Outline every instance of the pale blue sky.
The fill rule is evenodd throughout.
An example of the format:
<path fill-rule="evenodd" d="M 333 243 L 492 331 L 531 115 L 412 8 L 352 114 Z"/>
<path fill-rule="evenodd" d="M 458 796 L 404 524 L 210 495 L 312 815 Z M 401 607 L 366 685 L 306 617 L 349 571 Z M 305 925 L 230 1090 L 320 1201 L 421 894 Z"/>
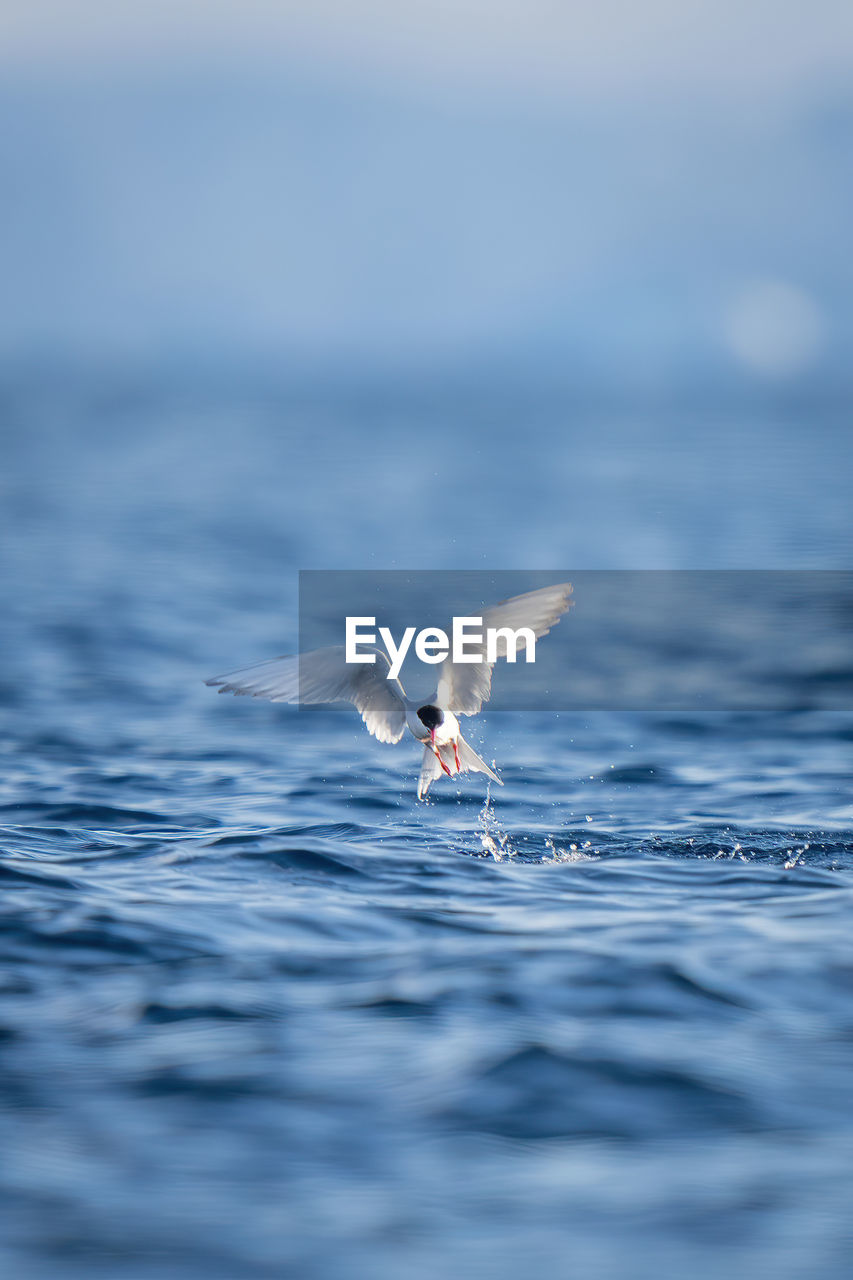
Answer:
<path fill-rule="evenodd" d="M 0 156 L 9 194 L 0 209 L 0 355 L 10 359 L 44 352 L 150 358 L 188 351 L 315 361 L 363 360 L 382 365 L 454 360 L 544 361 L 589 376 L 655 381 L 732 372 L 759 378 L 806 374 L 849 363 L 853 182 L 849 166 L 853 113 L 853 10 L 849 4 L 657 2 L 584 4 L 466 0 L 400 4 L 387 0 L 318 0 L 310 4 L 200 0 L 118 5 L 102 0 L 28 0 L 0 11 Z"/>
<path fill-rule="evenodd" d="M 95 61 L 190 60 L 220 55 L 247 60 L 294 59 L 398 84 L 473 93 L 483 90 L 562 96 L 684 90 L 722 95 L 788 94 L 847 74 L 853 64 L 853 14 L 844 0 L 700 0 L 600 0 L 595 4 L 549 0 L 362 0 L 158 0 L 117 3 L 112 0 L 18 0 L 0 9 L 0 55 L 8 64 L 55 65 Z"/>

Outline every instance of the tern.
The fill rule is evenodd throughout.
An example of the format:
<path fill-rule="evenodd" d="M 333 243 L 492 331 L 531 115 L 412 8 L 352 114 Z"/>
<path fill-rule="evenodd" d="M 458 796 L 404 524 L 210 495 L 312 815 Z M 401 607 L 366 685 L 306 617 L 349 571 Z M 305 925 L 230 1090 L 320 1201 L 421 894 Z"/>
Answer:
<path fill-rule="evenodd" d="M 375 655 L 373 664 L 345 662 L 346 646 L 331 646 L 296 655 L 280 656 L 204 681 L 222 693 L 259 697 L 275 702 L 310 704 L 349 702 L 357 708 L 368 731 L 381 742 L 398 743 L 407 729 L 424 747 L 417 794 L 423 800 L 435 779 L 471 772 L 481 772 L 502 786 L 501 779 L 464 739 L 457 717 L 477 715 L 490 695 L 494 662 L 488 661 L 485 638 L 478 651 L 477 644 L 468 647 L 475 661 L 454 662 L 449 654 L 440 665 L 436 690 L 429 699 L 409 699 L 399 679 L 391 676 L 391 661 L 380 647 L 363 645 L 360 652 Z M 481 611 L 483 632 L 494 630 L 500 633 L 494 657 L 513 659 L 523 639 L 518 629 L 530 629 L 537 639 L 548 633 L 571 606 L 572 585 L 563 582 L 505 600 Z"/>

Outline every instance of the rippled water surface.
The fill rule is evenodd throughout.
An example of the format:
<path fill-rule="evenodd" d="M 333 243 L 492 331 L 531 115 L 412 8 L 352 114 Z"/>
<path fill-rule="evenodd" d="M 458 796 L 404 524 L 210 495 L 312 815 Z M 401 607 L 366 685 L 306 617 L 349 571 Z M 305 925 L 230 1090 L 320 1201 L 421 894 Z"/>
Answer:
<path fill-rule="evenodd" d="M 850 714 L 802 710 L 784 714 L 487 714 L 470 735 L 507 783 L 488 798 L 477 776 L 416 802 L 417 747 L 377 745 L 344 710 L 308 712 L 216 696 L 201 683 L 211 672 L 287 649 L 295 633 L 295 569 L 306 565 L 503 566 L 627 563 L 644 452 L 632 423 L 606 427 L 628 461 L 568 514 L 557 501 L 562 484 L 602 481 L 591 432 L 544 421 L 532 455 L 508 431 L 495 460 L 495 420 L 488 415 L 463 438 L 443 420 L 433 424 L 432 448 L 456 444 L 459 474 L 428 468 L 420 428 L 401 454 L 394 412 L 351 418 L 289 402 L 222 406 L 65 390 L 52 396 L 10 393 L 0 761 L 2 1252 L 7 1274 L 17 1277 L 348 1278 L 551 1275 L 844 1277 L 852 1253 L 853 829 Z M 678 445 L 683 422 L 655 427 L 668 478 L 640 486 L 659 513 L 643 549 L 663 563 L 737 562 L 733 520 L 771 562 L 845 564 L 844 488 L 832 450 L 800 456 L 778 422 L 730 432 L 742 466 L 732 469 L 717 426 L 702 469 Z M 521 535 L 498 520 L 482 531 L 483 505 L 455 504 L 456 486 L 478 466 L 502 502 L 514 502 Z M 406 472 L 421 460 L 422 496 L 441 521 L 407 519 Z M 768 458 L 750 527 L 744 463 Z M 364 429 L 386 456 L 383 487 L 371 489 Z M 801 492 L 804 473 L 824 498 L 809 507 Z"/>

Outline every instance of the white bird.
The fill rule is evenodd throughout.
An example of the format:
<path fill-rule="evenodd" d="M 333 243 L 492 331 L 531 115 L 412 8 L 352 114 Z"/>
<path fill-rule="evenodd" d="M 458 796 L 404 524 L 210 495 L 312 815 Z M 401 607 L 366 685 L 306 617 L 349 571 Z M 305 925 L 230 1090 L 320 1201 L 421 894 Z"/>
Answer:
<path fill-rule="evenodd" d="M 561 583 L 510 598 L 482 611 L 483 643 L 479 645 L 466 636 L 466 653 L 481 656 L 480 662 L 454 663 L 449 655 L 441 665 L 435 694 L 425 700 L 408 698 L 399 679 L 388 677 L 392 665 L 383 649 L 362 643 L 359 652 L 376 654 L 375 664 L 346 664 L 344 646 L 327 647 L 298 655 L 285 655 L 206 680 L 221 693 L 260 697 L 275 702 L 310 704 L 349 702 L 356 706 L 369 732 L 382 742 L 398 743 L 407 729 L 425 746 L 417 793 L 422 800 L 434 780 L 445 774 L 450 777 L 470 771 L 482 773 L 501 785 L 501 780 L 462 737 L 458 716 L 475 716 L 490 696 L 493 664 L 487 661 L 486 636 L 489 630 L 507 628 L 497 639 L 496 657 L 516 652 L 523 640 L 519 628 L 529 628 L 537 639 L 547 633 L 571 605 L 572 585 Z"/>

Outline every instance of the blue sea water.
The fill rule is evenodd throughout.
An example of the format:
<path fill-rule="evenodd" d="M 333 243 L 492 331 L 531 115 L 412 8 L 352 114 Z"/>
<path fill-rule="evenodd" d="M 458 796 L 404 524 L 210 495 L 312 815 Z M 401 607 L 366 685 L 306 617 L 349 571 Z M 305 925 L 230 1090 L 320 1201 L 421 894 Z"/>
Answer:
<path fill-rule="evenodd" d="M 157 378 L 69 377 L 7 380 L 3 394 L 3 606 L 0 678 L 0 983 L 0 1261 L 15 1280 L 105 1280 L 476 1276 L 755 1277 L 847 1276 L 851 1262 L 853 970 L 853 715 L 825 708 L 772 713 L 591 710 L 484 714 L 470 736 L 506 780 L 490 796 L 477 776 L 415 801 L 418 748 L 380 746 L 345 709 L 312 713 L 213 694 L 204 677 L 294 646 L 299 568 L 849 568 L 850 431 L 835 408 L 598 409 L 533 394 L 201 384 Z"/>

